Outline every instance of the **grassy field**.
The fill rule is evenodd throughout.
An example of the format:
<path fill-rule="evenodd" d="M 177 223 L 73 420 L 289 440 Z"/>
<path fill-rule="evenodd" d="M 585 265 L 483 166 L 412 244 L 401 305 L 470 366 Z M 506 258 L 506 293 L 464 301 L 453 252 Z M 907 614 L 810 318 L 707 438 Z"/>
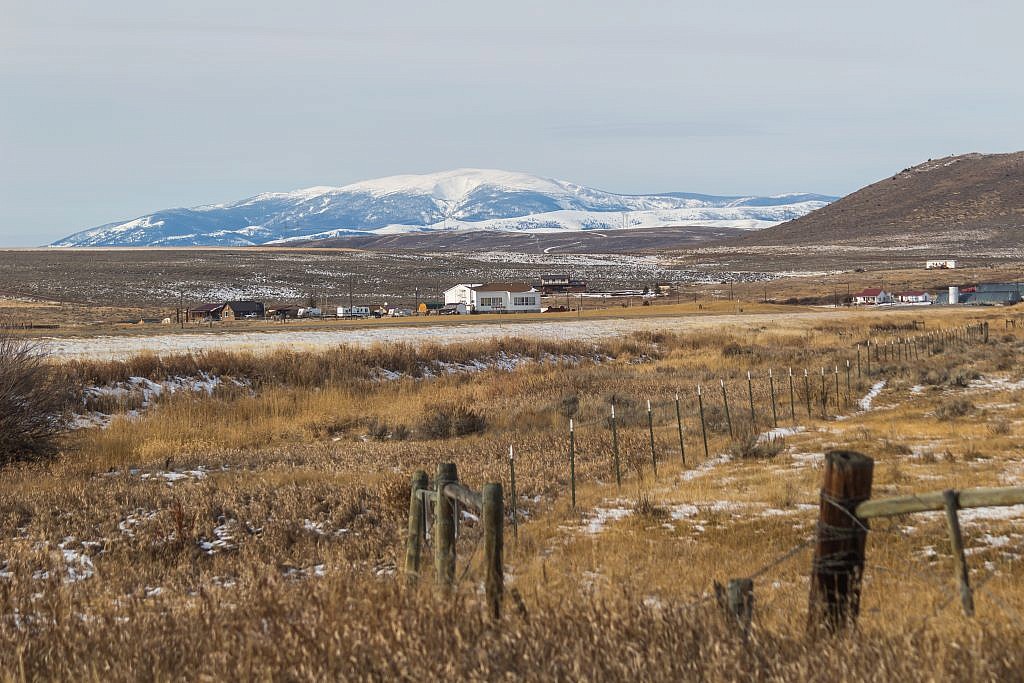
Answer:
<path fill-rule="evenodd" d="M 810 551 L 787 552 L 813 535 L 824 450 L 855 448 L 876 458 L 874 496 L 973 486 L 1019 485 L 1024 469 L 1018 446 L 1024 427 L 1020 357 L 1024 339 L 995 312 L 946 310 L 747 323 L 741 318 L 696 332 L 647 332 L 596 343 L 512 339 L 441 346 L 385 345 L 310 353 L 151 355 L 124 361 L 70 361 L 60 364 L 68 384 L 83 396 L 78 412 L 108 416 L 98 426 L 69 433 L 55 462 L 10 465 L 0 473 L 0 588 L 3 592 L 0 663 L 10 678 L 197 679 L 262 678 L 379 680 L 443 675 L 464 678 L 720 680 L 1002 680 L 1015 678 L 1023 665 L 1020 509 L 992 509 L 963 514 L 972 580 L 979 586 L 977 619 L 960 615 L 943 518 L 929 514 L 878 522 L 870 531 L 860 628 L 833 639 L 805 634 Z M 448 598 L 434 590 L 431 572 L 411 587 L 401 575 L 411 473 L 454 461 L 468 486 L 508 481 L 508 446 L 516 448 L 518 538 L 506 537 L 507 609 L 498 624 L 485 618 L 479 527 L 467 517 L 459 538 L 458 589 Z M 710 598 L 713 581 L 755 575 L 755 619 L 749 642 L 736 635 Z M 919 336 L 918 358 L 862 361 L 846 389 L 845 360 L 856 369 L 857 343 Z M 993 332 L 988 345 L 930 341 L 920 335 L 988 318 Z M 577 507 L 569 505 L 568 418 L 577 424 Z M 615 483 L 608 413 L 615 401 L 623 485 Z M 696 402 L 696 384 L 703 384 L 709 447 L 705 457 Z M 754 438 L 773 426 L 768 369 L 776 380 L 777 441 Z M 652 474 L 646 407 L 652 401 L 658 476 Z M 675 412 L 679 392 L 687 462 L 681 460 Z M 734 438 L 722 403 L 720 380 L 725 381 Z M 796 372 L 791 413 L 787 369 Z M 152 391 L 176 377 L 178 391 Z M 756 409 L 751 423 L 747 371 Z M 824 408 L 819 377 L 827 367 Z M 802 370 L 809 369 L 809 411 Z M 190 390 L 182 377 L 208 383 Z"/>

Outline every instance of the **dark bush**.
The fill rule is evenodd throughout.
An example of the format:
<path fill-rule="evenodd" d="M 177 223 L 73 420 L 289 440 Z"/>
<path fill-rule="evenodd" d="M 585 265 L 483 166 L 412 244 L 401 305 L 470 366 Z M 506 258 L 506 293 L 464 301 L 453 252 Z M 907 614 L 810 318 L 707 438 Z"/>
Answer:
<path fill-rule="evenodd" d="M 428 405 L 418 427 L 418 431 L 422 437 L 430 439 L 442 439 L 457 436 L 462 436 L 485 431 L 486 427 L 486 420 L 483 414 L 463 404 Z"/>
<path fill-rule="evenodd" d="M 935 416 L 941 420 L 947 420 L 962 417 L 974 410 L 974 406 L 969 400 L 959 397 L 945 401 L 935 410 Z"/>
<path fill-rule="evenodd" d="M 44 351 L 38 344 L 0 333 L 0 465 L 19 460 L 31 460 L 52 456 L 57 450 L 56 439 L 67 428 L 69 415 L 66 409 L 69 392 L 52 366 L 47 362 Z"/>

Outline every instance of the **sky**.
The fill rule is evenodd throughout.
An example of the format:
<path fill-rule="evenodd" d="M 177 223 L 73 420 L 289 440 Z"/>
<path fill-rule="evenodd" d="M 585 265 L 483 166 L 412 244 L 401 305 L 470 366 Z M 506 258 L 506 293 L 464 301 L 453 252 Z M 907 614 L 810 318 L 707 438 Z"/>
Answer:
<path fill-rule="evenodd" d="M 1024 4 L 1016 1 L 869 0 L 855 3 L 619 0 L 413 1 L 279 0 L 142 2 L 135 0 L 0 0 L 0 246 L 37 246 L 86 228 L 167 208 L 230 201 L 264 192 L 352 182 L 387 175 L 475 167 L 523 171 L 621 193 L 683 191 L 715 194 L 846 193 L 926 159 L 967 152 L 1004 152 L 1024 149 L 1024 94 L 1019 70 L 1024 61 Z"/>

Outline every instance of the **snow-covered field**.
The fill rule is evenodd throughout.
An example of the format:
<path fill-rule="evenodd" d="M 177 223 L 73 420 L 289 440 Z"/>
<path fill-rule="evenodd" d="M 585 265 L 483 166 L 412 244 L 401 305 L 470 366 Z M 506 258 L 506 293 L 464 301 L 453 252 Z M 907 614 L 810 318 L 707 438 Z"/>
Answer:
<path fill-rule="evenodd" d="M 365 346 L 381 343 L 424 343 L 445 344 L 512 337 L 540 338 L 555 340 L 600 340 L 640 331 L 695 329 L 738 323 L 753 324 L 771 323 L 780 316 L 772 314 L 667 317 L 536 321 L 490 323 L 448 323 L 342 329 L 263 332 L 186 333 L 145 336 L 100 336 L 85 338 L 46 338 L 43 343 L 56 357 L 71 358 L 121 359 L 143 352 L 163 354 L 218 350 L 266 352 L 284 348 L 310 350 L 322 349 L 343 344 Z M 826 312 L 786 314 L 788 320 L 824 316 Z"/>

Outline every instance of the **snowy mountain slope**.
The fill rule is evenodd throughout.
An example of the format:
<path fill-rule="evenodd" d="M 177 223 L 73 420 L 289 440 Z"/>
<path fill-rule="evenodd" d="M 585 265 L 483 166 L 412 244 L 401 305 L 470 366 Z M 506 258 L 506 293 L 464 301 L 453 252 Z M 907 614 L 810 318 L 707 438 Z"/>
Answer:
<path fill-rule="evenodd" d="M 433 174 L 396 176 L 360 182 L 342 187 L 317 187 L 285 193 L 266 193 L 233 203 L 164 210 L 126 222 L 115 222 L 70 235 L 52 246 L 232 246 L 277 243 L 320 237 L 447 230 L 553 231 L 699 225 L 757 229 L 802 216 L 834 200 L 823 195 L 795 194 L 772 197 L 721 197 L 684 193 L 620 195 L 561 181 L 512 172 L 475 169 L 461 169 Z"/>

